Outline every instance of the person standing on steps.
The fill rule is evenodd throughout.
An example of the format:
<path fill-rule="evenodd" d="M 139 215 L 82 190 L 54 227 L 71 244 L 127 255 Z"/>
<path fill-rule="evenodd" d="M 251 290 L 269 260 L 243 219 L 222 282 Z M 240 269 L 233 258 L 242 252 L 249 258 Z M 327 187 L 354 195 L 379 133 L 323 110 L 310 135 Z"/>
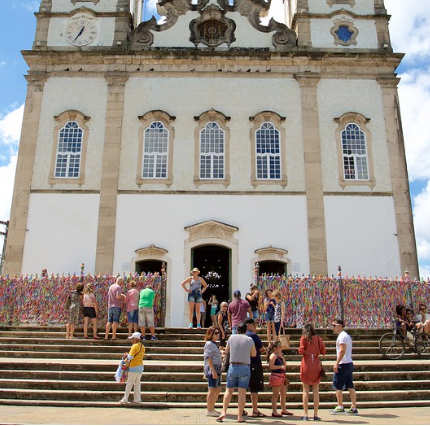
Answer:
<path fill-rule="evenodd" d="M 250 291 L 250 292 L 246 294 L 245 298 L 248 302 L 251 308 L 252 312 L 252 317 L 255 321 L 259 319 L 259 305 L 260 293 L 256 284 L 251 284 Z"/>
<path fill-rule="evenodd" d="M 252 312 L 251 308 L 249 304 L 246 300 L 241 299 L 241 294 L 240 290 L 235 290 L 233 295 L 234 295 L 235 300 L 230 303 L 228 307 L 228 319 L 230 327 L 232 334 L 236 334 L 237 326 L 247 318 L 247 313 L 252 319 Z"/>
<path fill-rule="evenodd" d="M 137 332 L 138 322 L 138 316 L 139 292 L 136 287 L 136 282 L 133 280 L 128 283 L 129 290 L 126 295 L 125 302 L 127 314 L 128 326 L 128 337 L 131 337 L 132 331 Z"/>
<path fill-rule="evenodd" d="M 251 362 L 250 367 L 251 373 L 249 385 L 249 390 L 251 395 L 252 409 L 252 413 L 251 417 L 267 417 L 258 408 L 258 392 L 264 392 L 264 380 L 263 369 L 260 355 L 265 353 L 265 349 L 261 340 L 256 332 L 255 320 L 250 317 L 245 319 L 244 323 L 247 327 L 246 335 L 253 339 L 256 351 L 256 356 L 251 358 Z"/>
<path fill-rule="evenodd" d="M 336 349 L 337 357 L 336 362 L 333 367 L 333 388 L 335 391 L 338 405 L 329 413 L 334 415 L 340 414 L 359 415 L 356 404 L 356 393 L 353 382 L 353 373 L 354 367 L 352 357 L 352 340 L 349 334 L 344 331 L 344 321 L 341 319 L 335 319 L 332 324 L 333 332 L 338 335 L 336 342 Z M 349 410 L 345 410 L 343 404 L 343 391 L 347 389 L 350 395 L 351 407 Z"/>
<path fill-rule="evenodd" d="M 154 309 L 153 307 L 155 298 L 155 294 L 151 284 L 148 284 L 145 289 L 141 290 L 140 294 L 139 303 L 139 317 L 138 319 L 143 341 L 146 337 L 145 330 L 146 322 L 151 332 L 151 340 L 158 340 L 155 334 L 155 330 Z"/>
<path fill-rule="evenodd" d="M 112 340 L 116 340 L 117 338 L 116 334 L 120 319 L 123 302 L 126 297 L 122 292 L 122 286 L 124 285 L 125 281 L 123 277 L 118 277 L 115 283 L 110 286 L 108 292 L 108 321 L 106 325 L 105 340 L 107 340 L 112 327 Z"/>
<path fill-rule="evenodd" d="M 141 405 L 141 378 L 143 371 L 143 359 L 145 352 L 145 348 L 141 341 L 141 335 L 139 332 L 135 332 L 127 339 L 131 339 L 133 344 L 128 354 L 126 354 L 129 365 L 129 372 L 124 397 L 118 402 L 122 405 L 128 405 L 130 401 L 128 401 L 132 388 L 134 391 L 134 404 Z"/>
<path fill-rule="evenodd" d="M 84 326 L 84 338 L 88 340 L 88 325 L 90 320 L 91 320 L 93 331 L 93 339 L 101 339 L 97 334 L 97 328 L 98 306 L 97 301 L 94 292 L 93 284 L 91 283 L 87 283 L 83 296 L 83 300 Z"/>
<path fill-rule="evenodd" d="M 197 324 L 197 328 L 201 328 L 200 318 L 201 320 L 200 306 L 203 300 L 202 295 L 207 288 L 207 284 L 203 278 L 199 276 L 200 272 L 198 268 L 193 268 L 191 272 L 192 275 L 184 280 L 181 285 L 185 292 L 188 293 L 189 313 L 189 329 L 193 328 L 193 320 L 194 310 L 196 316 Z M 189 284 L 189 288 L 187 290 L 187 284 Z"/>

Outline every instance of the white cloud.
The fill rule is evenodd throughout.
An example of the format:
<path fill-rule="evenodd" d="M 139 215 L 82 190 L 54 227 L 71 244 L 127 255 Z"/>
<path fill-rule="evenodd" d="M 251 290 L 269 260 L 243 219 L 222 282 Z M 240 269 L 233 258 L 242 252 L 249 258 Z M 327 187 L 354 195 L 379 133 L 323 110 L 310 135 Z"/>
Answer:
<path fill-rule="evenodd" d="M 0 150 L 2 147 L 2 145 L 13 145 L 17 146 L 20 138 L 24 109 L 24 105 L 22 105 L 17 108 L 7 113 L 7 115 L 3 117 L 0 114 Z"/>
<path fill-rule="evenodd" d="M 418 195 L 414 198 L 414 220 L 417 244 L 418 254 L 420 262 L 420 275 L 425 278 L 430 277 L 430 222 L 429 218 L 430 214 L 430 180 L 425 189 Z"/>
<path fill-rule="evenodd" d="M 5 61 L 1 61 L 0 63 L 0 67 L 2 67 L 6 65 L 8 63 Z"/>

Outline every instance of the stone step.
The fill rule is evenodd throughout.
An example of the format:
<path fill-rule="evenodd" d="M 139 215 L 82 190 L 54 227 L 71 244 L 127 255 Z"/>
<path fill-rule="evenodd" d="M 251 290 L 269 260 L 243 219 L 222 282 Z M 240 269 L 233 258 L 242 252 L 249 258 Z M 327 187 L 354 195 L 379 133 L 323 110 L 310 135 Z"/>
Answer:
<path fill-rule="evenodd" d="M 117 391 L 119 385 L 114 381 L 112 373 L 110 381 L 101 380 L 97 381 L 80 380 L 82 381 L 26 379 L 0 379 L 0 389 L 19 389 L 21 390 L 36 389 L 40 391 L 59 390 L 78 390 L 106 392 L 109 391 Z M 375 391 L 379 390 L 381 392 L 399 390 L 403 391 L 410 390 L 416 391 L 421 390 L 430 390 L 430 380 L 405 380 L 401 382 L 397 381 L 381 381 L 373 380 L 372 382 L 366 381 L 354 380 L 354 384 L 361 392 L 368 391 Z M 183 392 L 192 393 L 199 392 L 203 393 L 207 391 L 207 383 L 200 375 L 200 381 L 196 382 L 155 381 L 147 381 L 144 374 L 142 382 L 142 392 L 156 392 L 162 390 L 165 392 Z M 291 381 L 287 392 L 300 392 L 302 389 L 301 381 Z M 332 392 L 332 383 L 328 379 L 320 384 L 320 392 Z M 266 377 L 265 385 L 265 392 L 268 394 L 272 393 Z"/>
<path fill-rule="evenodd" d="M 118 401 L 123 396 L 124 390 L 124 385 L 117 385 L 117 391 L 81 390 L 64 390 L 16 389 L 0 389 L 0 399 L 10 399 L 29 400 L 33 399 L 48 400 L 100 401 L 113 402 Z M 357 400 L 360 401 L 360 405 L 368 401 L 380 401 L 430 400 L 430 390 L 426 389 L 408 390 L 386 390 L 382 391 L 378 390 L 362 391 L 357 389 Z M 147 402 L 175 402 L 188 403 L 203 402 L 206 400 L 207 390 L 202 392 L 186 392 L 142 391 L 142 401 Z M 300 403 L 302 400 L 302 391 L 290 391 L 286 394 L 288 403 Z M 330 402 L 334 405 L 336 400 L 333 391 L 320 392 L 320 400 L 323 402 Z M 263 402 L 270 402 L 271 396 L 271 392 L 264 392 L 259 395 L 259 401 Z M 232 400 L 237 402 L 237 394 L 234 393 Z"/>
<path fill-rule="evenodd" d="M 107 381 L 112 380 L 113 374 L 113 368 L 109 371 L 76 371 L 16 370 L 12 369 L 8 370 L 4 369 L 0 369 L 0 380 L 14 379 L 39 380 L 56 380 L 92 382 Z M 428 370 L 419 370 L 406 372 L 390 371 L 362 372 L 354 371 L 354 381 L 361 382 L 365 381 L 370 382 L 377 381 L 396 382 L 412 380 L 430 380 L 430 375 Z M 147 366 L 142 379 L 146 382 L 185 382 L 189 383 L 202 382 L 202 367 L 199 372 L 167 372 L 149 371 Z M 296 368 L 294 374 L 289 368 L 288 377 L 291 383 L 300 382 L 300 377 Z M 268 382 L 270 373 L 266 367 L 264 374 L 265 382 Z M 326 382 L 331 382 L 332 376 L 332 372 L 327 372 Z"/>

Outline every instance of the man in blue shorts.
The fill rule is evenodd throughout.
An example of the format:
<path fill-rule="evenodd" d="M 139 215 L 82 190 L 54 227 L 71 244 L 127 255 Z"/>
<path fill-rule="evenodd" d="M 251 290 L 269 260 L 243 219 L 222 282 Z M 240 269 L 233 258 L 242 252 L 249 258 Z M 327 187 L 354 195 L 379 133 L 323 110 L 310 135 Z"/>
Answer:
<path fill-rule="evenodd" d="M 333 332 L 338 335 L 336 342 L 336 349 L 337 357 L 336 362 L 333 367 L 334 374 L 333 377 L 333 388 L 335 391 L 338 404 L 329 414 L 341 414 L 358 415 L 358 411 L 356 407 L 356 393 L 353 382 L 353 373 L 354 367 L 352 357 L 352 340 L 349 334 L 344 331 L 344 321 L 341 319 L 335 319 L 332 324 Z M 349 410 L 345 410 L 343 404 L 343 391 L 347 389 L 350 395 L 351 403 L 351 407 Z"/>
<path fill-rule="evenodd" d="M 108 292 L 108 320 L 106 325 L 105 340 L 107 340 L 112 327 L 112 340 L 117 340 L 116 332 L 119 324 L 123 302 L 126 297 L 122 292 L 122 286 L 124 285 L 125 281 L 123 277 L 118 277 L 115 283 L 110 286 Z"/>

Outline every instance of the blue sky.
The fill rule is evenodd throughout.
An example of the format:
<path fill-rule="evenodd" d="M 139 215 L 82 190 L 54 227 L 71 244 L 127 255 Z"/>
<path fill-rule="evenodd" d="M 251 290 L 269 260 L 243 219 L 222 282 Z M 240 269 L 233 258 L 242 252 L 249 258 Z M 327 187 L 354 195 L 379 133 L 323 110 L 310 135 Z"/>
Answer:
<path fill-rule="evenodd" d="M 430 0 L 385 0 L 385 5 L 392 18 L 390 24 L 390 32 L 395 51 L 407 53 L 397 72 L 402 79 L 399 89 L 406 149 L 413 205 L 415 229 L 420 263 L 420 275 L 425 278 L 430 277 L 430 94 L 430 5 Z M 26 91 L 26 82 L 24 76 L 27 71 L 27 66 L 19 51 L 31 49 L 36 25 L 34 14 L 40 5 L 40 0 L 0 0 L 0 36 L 2 41 L 0 48 L 0 220 L 8 220 L 9 218 L 17 153 Z M 146 10 L 148 20 L 155 1 L 149 0 L 149 5 Z M 0 252 L 4 242 L 0 238 Z"/>

